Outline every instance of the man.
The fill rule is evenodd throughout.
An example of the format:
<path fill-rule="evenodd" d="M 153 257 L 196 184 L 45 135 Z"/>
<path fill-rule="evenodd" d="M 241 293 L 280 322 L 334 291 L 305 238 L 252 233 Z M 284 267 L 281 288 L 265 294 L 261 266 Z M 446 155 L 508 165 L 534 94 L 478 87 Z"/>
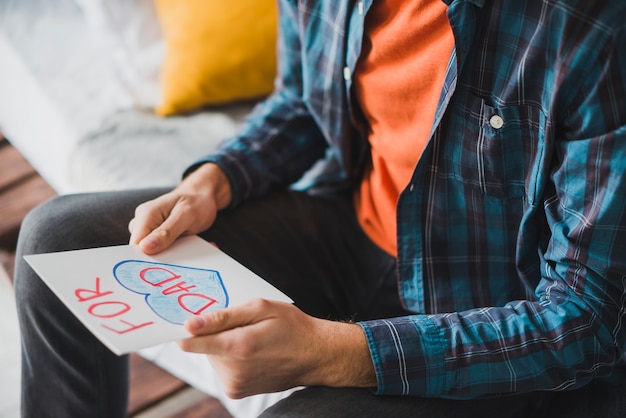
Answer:
<path fill-rule="evenodd" d="M 262 300 L 192 318 L 185 325 L 195 336 L 179 343 L 184 350 L 207 354 L 230 397 L 240 397 L 302 385 L 309 386 L 265 412 L 269 416 L 504 416 L 624 416 L 623 377 L 626 225 L 626 56 L 618 50 L 626 41 L 626 4 L 569 0 L 495 0 L 280 1 L 280 82 L 275 93 L 257 108 L 239 134 L 185 172 L 185 179 L 173 192 L 140 191 L 59 198 L 30 215 L 20 237 L 19 254 L 117 244 L 127 241 L 125 221 L 130 219 L 130 240 L 148 254 L 164 250 L 181 234 L 200 234 L 294 298 L 296 306 Z M 17 292 L 24 342 L 25 415 L 114 416 L 125 413 L 125 362 L 107 352 L 70 315 L 22 262 L 17 267 Z M 323 157 L 324 165 L 305 175 L 303 193 L 287 188 Z"/>

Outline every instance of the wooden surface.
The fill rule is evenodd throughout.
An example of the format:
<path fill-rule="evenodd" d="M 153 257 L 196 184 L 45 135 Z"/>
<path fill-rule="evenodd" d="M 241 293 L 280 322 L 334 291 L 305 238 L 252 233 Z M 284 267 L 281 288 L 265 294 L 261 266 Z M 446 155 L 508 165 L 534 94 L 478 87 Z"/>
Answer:
<path fill-rule="evenodd" d="M 56 194 L 54 190 L 41 178 L 29 164 L 3 137 L 0 141 L 0 248 L 10 250 L 15 244 L 20 225 L 27 212 L 40 203 Z"/>
<path fill-rule="evenodd" d="M 0 135 L 0 263 L 12 279 L 13 275 L 15 256 L 14 251 L 20 224 L 28 211 L 57 193 L 46 183 L 10 143 Z M 230 416 L 218 400 L 202 394 L 196 396 L 190 404 L 178 405 L 177 412 L 170 414 L 159 410 L 161 404 L 170 399 L 176 400 L 176 396 L 182 392 L 192 390 L 187 384 L 136 354 L 131 354 L 130 359 L 130 374 L 129 415 L 131 417 L 143 414 L 165 418 L 169 416 L 180 418 L 211 417 L 225 418 Z"/>
<path fill-rule="evenodd" d="M 162 399 L 170 396 L 178 392 L 187 387 L 186 383 L 176 378 L 147 360 L 136 354 L 130 354 L 130 387 L 128 411 L 130 417 L 155 405 Z"/>

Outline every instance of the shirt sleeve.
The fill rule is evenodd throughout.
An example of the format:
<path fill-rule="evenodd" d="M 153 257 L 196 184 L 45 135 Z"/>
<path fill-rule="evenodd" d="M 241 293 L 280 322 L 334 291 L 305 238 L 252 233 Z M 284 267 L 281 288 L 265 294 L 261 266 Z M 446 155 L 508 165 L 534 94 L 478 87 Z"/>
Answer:
<path fill-rule="evenodd" d="M 321 132 L 302 99 L 302 70 L 300 60 L 300 46 L 297 5 L 289 1 L 281 1 L 279 9 L 278 52 L 278 73 L 275 92 L 263 102 L 259 103 L 247 118 L 237 135 L 225 141 L 212 153 L 202 158 L 186 170 L 185 176 L 202 163 L 211 162 L 217 163 L 227 175 L 231 183 L 233 198 L 230 206 L 235 206 L 244 199 L 264 194 L 274 187 L 284 187 L 299 179 L 319 158 L 323 157 L 327 144 Z"/>
<path fill-rule="evenodd" d="M 626 61 L 620 49 L 626 42 L 623 29 L 604 45 L 598 46 L 598 57 L 569 56 L 572 65 L 586 70 L 575 74 L 577 79 L 567 83 L 571 88 L 559 96 L 558 126 L 552 150 L 554 162 L 551 172 L 546 174 L 543 204 L 532 209 L 542 212 L 549 234 L 538 250 L 542 276 L 535 290 L 536 300 L 511 301 L 504 306 L 479 308 L 458 312 L 408 316 L 360 323 L 367 338 L 378 381 L 377 393 L 465 399 L 542 390 L 565 390 L 581 387 L 593 379 L 611 377 L 620 372 L 626 341 L 623 325 L 626 302 Z"/>

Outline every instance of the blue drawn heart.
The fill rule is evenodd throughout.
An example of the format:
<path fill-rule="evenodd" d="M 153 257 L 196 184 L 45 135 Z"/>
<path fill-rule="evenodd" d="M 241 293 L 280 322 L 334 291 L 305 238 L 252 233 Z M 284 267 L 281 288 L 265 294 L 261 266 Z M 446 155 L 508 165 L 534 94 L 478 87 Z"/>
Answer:
<path fill-rule="evenodd" d="M 122 286 L 135 293 L 146 295 L 145 300 L 148 306 L 158 315 L 166 321 L 176 324 L 182 324 L 186 318 L 220 308 L 228 307 L 228 295 L 220 275 L 218 271 L 136 260 L 126 260 L 116 264 L 113 270 L 114 277 Z"/>

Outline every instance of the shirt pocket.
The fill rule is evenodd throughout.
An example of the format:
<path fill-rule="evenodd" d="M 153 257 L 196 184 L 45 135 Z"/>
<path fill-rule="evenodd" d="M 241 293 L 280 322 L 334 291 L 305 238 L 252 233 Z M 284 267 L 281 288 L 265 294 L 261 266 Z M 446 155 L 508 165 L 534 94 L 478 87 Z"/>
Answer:
<path fill-rule="evenodd" d="M 531 205 L 536 197 L 538 171 L 541 163 L 545 140 L 544 127 L 546 119 L 541 109 L 535 106 L 523 104 L 500 106 L 493 105 L 483 98 L 468 94 L 465 99 L 451 104 L 452 108 L 445 133 L 442 137 L 446 170 L 451 170 L 446 175 L 451 175 L 466 186 L 477 190 L 483 194 L 501 198 L 513 198 L 526 197 Z"/>

